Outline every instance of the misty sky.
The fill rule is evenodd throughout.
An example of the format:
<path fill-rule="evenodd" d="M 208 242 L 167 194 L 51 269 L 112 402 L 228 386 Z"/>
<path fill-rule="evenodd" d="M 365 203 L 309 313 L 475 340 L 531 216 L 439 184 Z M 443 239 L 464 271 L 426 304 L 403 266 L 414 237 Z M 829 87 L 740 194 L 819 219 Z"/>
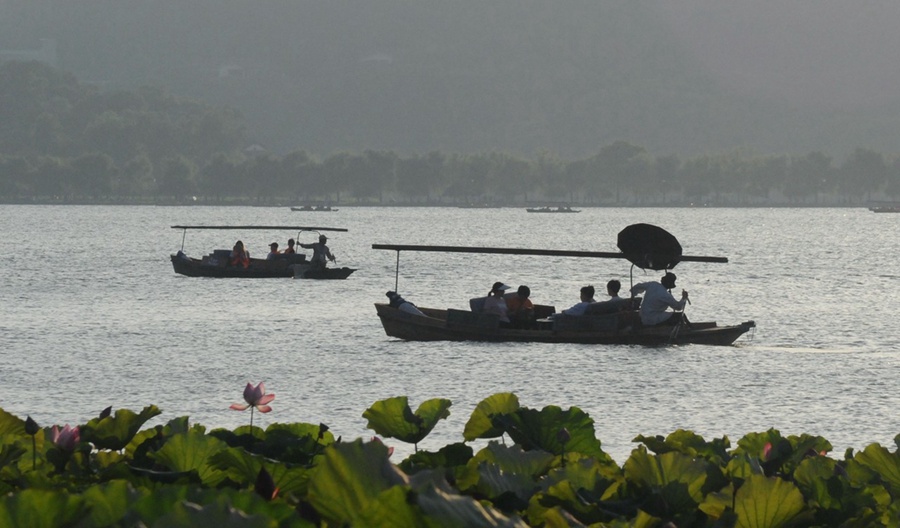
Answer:
<path fill-rule="evenodd" d="M 798 104 L 806 102 L 845 105 L 876 104 L 900 97 L 900 0 L 757 0 L 735 1 L 713 0 L 662 0 L 660 4 L 676 32 L 695 56 L 721 81 L 733 89 L 760 96 L 786 99 Z"/>

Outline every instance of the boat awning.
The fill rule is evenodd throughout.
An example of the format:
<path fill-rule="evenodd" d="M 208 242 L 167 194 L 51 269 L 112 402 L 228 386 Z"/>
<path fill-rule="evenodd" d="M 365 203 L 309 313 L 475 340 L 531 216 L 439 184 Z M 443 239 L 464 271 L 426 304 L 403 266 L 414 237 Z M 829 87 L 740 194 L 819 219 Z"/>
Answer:
<path fill-rule="evenodd" d="M 625 253 L 614 252 L 573 251 L 567 250 L 541 249 L 482 247 L 448 246 L 416 245 L 381 244 L 373 244 L 371 249 L 403 251 L 448 252 L 465 253 L 502 254 L 548 256 L 577 257 L 600 258 L 629 259 Z M 728 263 L 727 257 L 698 256 L 680 255 L 677 260 L 684 261 L 719 263 Z"/>

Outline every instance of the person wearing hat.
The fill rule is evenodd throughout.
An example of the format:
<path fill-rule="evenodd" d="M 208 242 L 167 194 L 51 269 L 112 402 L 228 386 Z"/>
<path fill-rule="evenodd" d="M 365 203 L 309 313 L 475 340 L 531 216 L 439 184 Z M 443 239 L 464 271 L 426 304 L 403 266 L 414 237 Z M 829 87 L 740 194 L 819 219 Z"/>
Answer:
<path fill-rule="evenodd" d="M 324 270 L 326 267 L 327 261 L 335 262 L 335 258 L 326 244 L 327 238 L 324 234 L 320 235 L 317 243 L 305 244 L 299 244 L 300 247 L 313 250 L 313 255 L 311 259 L 311 270 Z"/>
<path fill-rule="evenodd" d="M 278 243 L 274 242 L 270 244 L 270 251 L 267 256 L 267 260 L 272 260 L 276 259 L 279 254 L 280 254 L 278 248 Z"/>
<path fill-rule="evenodd" d="M 495 282 L 492 287 L 484 303 L 483 312 L 488 313 L 496 313 L 500 318 L 500 322 L 506 324 L 510 323 L 507 304 L 504 298 L 504 293 L 511 287 L 501 282 Z"/>
<path fill-rule="evenodd" d="M 676 275 L 668 271 L 658 282 L 647 282 L 634 285 L 631 289 L 632 297 L 641 293 L 645 294 L 640 306 L 640 316 L 642 324 L 647 326 L 664 325 L 675 325 L 682 321 L 682 313 L 688 300 L 688 291 L 682 290 L 680 300 L 676 300 L 669 290 L 675 288 Z M 672 308 L 674 312 L 668 311 L 668 308 Z"/>

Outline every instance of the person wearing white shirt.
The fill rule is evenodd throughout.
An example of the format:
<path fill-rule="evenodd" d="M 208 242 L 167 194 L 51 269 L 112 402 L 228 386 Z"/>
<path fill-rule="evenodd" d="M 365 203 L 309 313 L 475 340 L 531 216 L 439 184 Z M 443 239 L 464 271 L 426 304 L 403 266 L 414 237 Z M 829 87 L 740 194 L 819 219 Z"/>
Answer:
<path fill-rule="evenodd" d="M 688 300 L 688 294 L 687 290 L 682 290 L 681 299 L 677 300 L 669 291 L 675 287 L 676 274 L 667 272 L 659 282 L 645 282 L 634 285 L 631 289 L 632 296 L 643 293 L 643 300 L 640 306 L 640 316 L 642 324 L 647 326 L 666 325 L 677 325 L 681 320 L 682 312 Z M 668 308 L 672 308 L 674 312 L 668 311 Z"/>

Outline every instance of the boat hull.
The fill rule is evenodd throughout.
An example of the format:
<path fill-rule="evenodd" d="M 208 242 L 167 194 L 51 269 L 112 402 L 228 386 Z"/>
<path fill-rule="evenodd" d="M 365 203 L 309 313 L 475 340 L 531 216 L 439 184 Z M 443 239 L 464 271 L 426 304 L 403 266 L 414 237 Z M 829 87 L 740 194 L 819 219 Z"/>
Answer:
<path fill-rule="evenodd" d="M 562 326 L 547 322 L 534 329 L 500 328 L 498 324 L 478 314 L 460 311 L 419 308 L 426 316 L 413 315 L 384 304 L 375 304 L 377 312 L 387 336 L 410 341 L 475 341 L 498 342 L 527 342 L 653 346 L 682 344 L 731 345 L 742 335 L 756 326 L 752 320 L 733 326 L 718 326 L 715 322 L 693 323 L 688 326 L 670 327 L 643 327 L 639 325 L 629 325 L 622 327 L 614 316 L 605 320 L 586 316 L 578 322 L 591 324 Z"/>
<path fill-rule="evenodd" d="M 356 269 L 347 267 L 337 268 L 328 268 L 316 270 L 311 269 L 308 264 L 292 265 L 293 277 L 296 279 L 338 280 L 345 279 L 351 275 Z"/>

